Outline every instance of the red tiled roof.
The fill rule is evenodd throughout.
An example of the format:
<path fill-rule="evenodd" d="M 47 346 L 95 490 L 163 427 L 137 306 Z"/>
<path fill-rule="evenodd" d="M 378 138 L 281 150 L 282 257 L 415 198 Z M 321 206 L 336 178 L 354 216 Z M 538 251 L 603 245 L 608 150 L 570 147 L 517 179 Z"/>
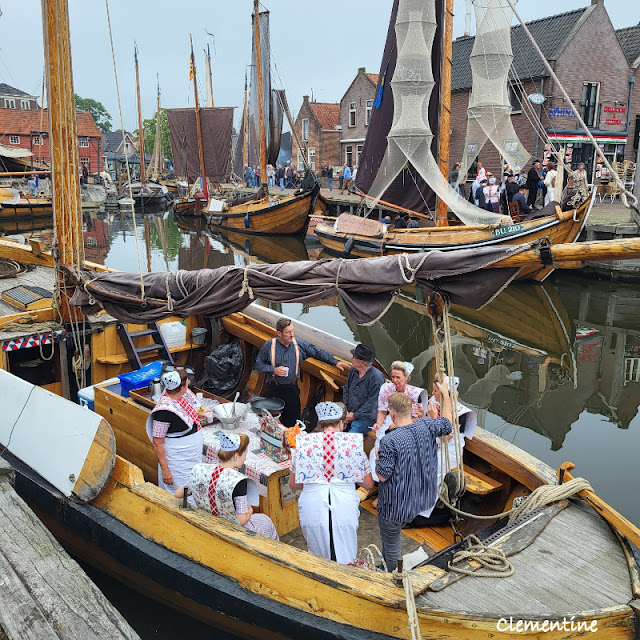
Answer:
<path fill-rule="evenodd" d="M 310 102 L 309 104 L 313 110 L 323 130 L 333 130 L 336 126 L 340 124 L 340 103 L 322 103 Z"/>
<path fill-rule="evenodd" d="M 41 116 L 40 110 L 24 110 L 0 108 L 0 142 L 9 135 L 18 135 L 29 136 L 32 131 L 36 132 L 40 130 Z M 76 114 L 77 130 L 78 136 L 89 137 L 101 137 L 101 133 L 94 121 L 90 113 L 77 110 Z M 42 116 L 42 131 L 49 131 L 48 116 L 46 108 Z"/>
<path fill-rule="evenodd" d="M 370 73 L 365 73 L 377 88 L 379 78 L 379 74 Z"/>

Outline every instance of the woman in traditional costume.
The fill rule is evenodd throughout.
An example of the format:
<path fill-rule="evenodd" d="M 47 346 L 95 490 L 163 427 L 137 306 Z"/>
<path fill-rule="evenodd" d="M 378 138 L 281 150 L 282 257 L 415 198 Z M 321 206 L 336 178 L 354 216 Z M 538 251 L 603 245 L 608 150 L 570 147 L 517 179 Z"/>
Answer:
<path fill-rule="evenodd" d="M 425 415 L 424 409 L 421 403 L 427 401 L 428 395 L 424 389 L 409 384 L 410 376 L 414 369 L 414 365 L 408 362 L 396 361 L 391 364 L 391 382 L 382 385 L 379 392 L 377 421 L 372 427 L 376 434 L 376 443 L 370 454 L 370 464 L 373 471 L 373 477 L 376 482 L 378 481 L 375 471 L 376 459 L 380 441 L 387 431 L 391 423 L 388 407 L 388 398 L 394 393 L 403 393 L 410 397 L 413 403 L 412 416 L 415 420 Z"/>
<path fill-rule="evenodd" d="M 292 490 L 303 490 L 298 502 L 300 525 L 310 553 L 348 565 L 355 560 L 358 553 L 357 534 L 359 515 L 359 499 L 356 489 L 356 483 L 368 489 L 374 485 L 371 472 L 363 446 L 363 435 L 358 433 L 344 433 L 343 409 L 333 402 L 322 402 L 317 405 L 318 425 L 316 432 L 298 435 L 292 457 L 289 485 Z"/>
<path fill-rule="evenodd" d="M 259 502 L 258 488 L 254 482 L 238 471 L 245 463 L 249 438 L 246 434 L 220 433 L 220 448 L 218 452 L 219 465 L 201 463 L 196 465 L 190 473 L 189 488 L 196 506 L 216 516 L 221 517 L 267 537 L 278 540 L 279 536 L 271 519 L 266 514 L 254 513 L 252 505 L 257 506 Z M 179 499 L 184 496 L 184 487 L 180 487 L 175 494 Z"/>
<path fill-rule="evenodd" d="M 201 420 L 205 421 L 207 412 L 199 413 L 201 405 L 197 398 L 188 388 L 187 372 L 183 369 L 164 373 L 162 379 L 165 389 L 146 421 L 147 434 L 153 445 L 158 461 L 158 486 L 172 493 L 188 482 L 191 469 L 202 460 L 202 445 Z"/>

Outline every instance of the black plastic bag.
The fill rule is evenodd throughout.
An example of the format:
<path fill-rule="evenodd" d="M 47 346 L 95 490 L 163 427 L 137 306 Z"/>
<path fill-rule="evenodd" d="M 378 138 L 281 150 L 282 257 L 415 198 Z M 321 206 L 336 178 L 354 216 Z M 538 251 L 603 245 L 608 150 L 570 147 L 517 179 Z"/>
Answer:
<path fill-rule="evenodd" d="M 203 374 L 196 384 L 199 388 L 218 395 L 223 395 L 237 386 L 242 374 L 244 363 L 241 347 L 237 341 L 218 346 L 205 358 Z"/>
<path fill-rule="evenodd" d="M 301 420 L 306 426 L 306 432 L 309 433 L 315 430 L 318 420 L 317 412 L 315 411 L 316 405 L 324 400 L 325 390 L 324 385 L 319 385 L 314 395 L 310 398 L 308 403 L 302 411 L 301 416 Z"/>

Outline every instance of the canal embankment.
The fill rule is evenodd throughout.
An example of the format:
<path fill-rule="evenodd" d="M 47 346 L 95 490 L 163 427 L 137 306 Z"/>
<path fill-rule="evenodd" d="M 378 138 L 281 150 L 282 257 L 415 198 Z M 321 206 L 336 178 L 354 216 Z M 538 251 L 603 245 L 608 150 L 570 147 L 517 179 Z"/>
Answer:
<path fill-rule="evenodd" d="M 93 639 L 128 640 L 140 640 L 138 636 L 115 608 L 87 576 L 77 563 L 70 557 L 29 507 L 17 494 L 11 484 L 12 467 L 0 457 L 0 518 L 3 524 L 0 536 L 0 640 L 41 640 L 45 638 L 57 638 L 61 640 Z"/>

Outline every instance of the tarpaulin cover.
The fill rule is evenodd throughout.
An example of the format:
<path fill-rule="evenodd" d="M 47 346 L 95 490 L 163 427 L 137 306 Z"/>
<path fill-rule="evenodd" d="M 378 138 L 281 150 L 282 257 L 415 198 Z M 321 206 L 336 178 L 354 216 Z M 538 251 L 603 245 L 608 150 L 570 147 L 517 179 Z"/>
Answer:
<path fill-rule="evenodd" d="M 97 273 L 83 268 L 81 275 L 84 282 L 77 287 L 71 302 L 87 314 L 95 313 L 102 307 L 111 315 L 123 322 L 148 323 L 174 315 L 185 317 L 192 315 L 219 317 L 242 310 L 257 298 L 268 301 L 284 303 L 309 303 L 338 295 L 351 318 L 358 324 L 371 324 L 385 312 L 400 289 L 414 281 L 426 291 L 439 290 L 448 295 L 453 303 L 473 308 L 482 307 L 516 275 L 517 269 L 483 269 L 509 256 L 531 248 L 531 244 L 432 252 L 359 259 L 335 259 L 254 265 L 247 267 L 232 266 L 210 269 L 145 274 L 143 278 L 145 293 L 142 301 L 139 275 L 120 272 Z"/>
<path fill-rule="evenodd" d="M 231 145 L 233 122 L 233 107 L 200 108 L 200 114 L 205 168 L 207 176 L 214 183 L 228 182 L 231 171 Z M 182 108 L 180 109 L 166 109 L 167 113 L 174 166 L 176 175 L 187 178 L 191 183 L 200 176 L 200 164 L 195 108 Z"/>

